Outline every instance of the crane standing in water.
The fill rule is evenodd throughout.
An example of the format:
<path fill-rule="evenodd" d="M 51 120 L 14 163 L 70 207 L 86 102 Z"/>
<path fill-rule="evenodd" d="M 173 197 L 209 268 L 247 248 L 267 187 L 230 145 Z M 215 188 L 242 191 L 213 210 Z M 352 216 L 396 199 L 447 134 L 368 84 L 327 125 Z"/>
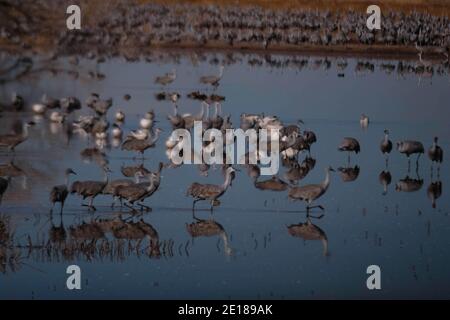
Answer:
<path fill-rule="evenodd" d="M 388 157 L 389 153 L 392 151 L 392 145 L 393 147 L 391 140 L 389 140 L 389 132 L 386 128 L 384 131 L 384 137 L 380 144 L 380 148 L 381 152 L 386 156 L 385 162 L 386 160 L 386 168 L 388 164 Z"/>
<path fill-rule="evenodd" d="M 307 213 L 309 213 L 309 210 L 316 207 L 324 210 L 322 205 L 311 206 L 314 200 L 315 200 L 322 196 L 327 190 L 329 186 L 330 182 L 330 172 L 335 171 L 332 167 L 326 167 L 326 175 L 325 179 L 322 183 L 318 184 L 313 184 L 296 187 L 294 187 L 289 190 L 288 197 L 293 200 L 301 200 L 307 202 Z"/>
<path fill-rule="evenodd" d="M 87 205 L 83 204 L 83 206 L 87 206 L 90 210 L 96 211 L 96 209 L 93 205 L 93 201 L 98 195 L 102 194 L 103 190 L 107 185 L 109 180 L 108 173 L 111 172 L 107 166 L 103 166 L 104 176 L 104 181 L 95 181 L 91 180 L 83 181 L 76 181 L 72 184 L 70 192 L 75 193 L 82 196 L 83 200 L 89 197 L 89 204 Z"/>
<path fill-rule="evenodd" d="M 432 162 L 433 164 L 434 162 L 438 163 L 438 175 L 439 173 L 440 167 L 440 163 L 442 163 L 443 159 L 443 149 L 439 146 L 437 145 L 438 139 L 438 137 L 434 137 L 433 143 L 431 147 L 430 147 L 428 151 L 428 155 L 430 159 Z M 433 165 L 431 170 L 433 171 Z"/>
<path fill-rule="evenodd" d="M 228 167 L 225 173 L 225 182 L 221 185 L 205 184 L 195 183 L 191 184 L 187 191 L 187 195 L 194 198 L 193 205 L 193 209 L 194 211 L 196 202 L 203 200 L 209 200 L 211 203 L 211 212 L 213 209 L 213 207 L 220 196 L 221 197 L 223 195 L 231 184 L 235 170 L 231 167 Z"/>
<path fill-rule="evenodd" d="M 222 64 L 219 68 L 219 75 L 217 76 L 212 75 L 200 77 L 200 82 L 203 84 L 208 84 L 214 86 L 212 87 L 217 87 L 223 75 L 224 66 Z"/>
<path fill-rule="evenodd" d="M 72 169 L 68 168 L 65 172 L 65 184 L 63 185 L 54 186 L 52 189 L 50 193 L 50 202 L 52 203 L 52 207 L 50 211 L 50 213 L 52 213 L 55 205 L 57 202 L 61 203 L 60 214 L 64 213 L 63 212 L 65 202 L 69 192 L 68 190 L 69 180 L 69 176 L 73 174 L 73 175 L 77 175 L 76 174 Z"/>
<path fill-rule="evenodd" d="M 10 151 L 15 152 L 15 147 L 17 146 L 28 139 L 29 133 L 28 129 L 35 124 L 32 120 L 23 124 L 23 128 L 21 133 L 10 134 L 0 135 L 0 147 L 7 147 Z"/>
<path fill-rule="evenodd" d="M 405 140 L 397 142 L 397 148 L 400 153 L 406 154 L 406 155 L 408 159 L 408 173 L 410 170 L 410 155 L 413 154 L 418 154 L 416 161 L 416 168 L 418 171 L 418 162 L 420 157 L 424 152 L 424 148 L 422 143 L 418 141 L 410 140 Z"/>

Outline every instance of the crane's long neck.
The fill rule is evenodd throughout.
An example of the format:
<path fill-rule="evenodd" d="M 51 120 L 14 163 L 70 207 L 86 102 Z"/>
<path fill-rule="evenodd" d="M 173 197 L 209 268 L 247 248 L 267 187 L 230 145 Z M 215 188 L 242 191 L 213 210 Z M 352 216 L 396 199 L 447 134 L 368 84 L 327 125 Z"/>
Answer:
<path fill-rule="evenodd" d="M 330 171 L 331 170 L 327 169 L 325 179 L 322 183 L 322 187 L 326 190 L 328 187 L 330 183 Z"/>
<path fill-rule="evenodd" d="M 209 105 L 206 105 L 205 108 L 206 108 L 205 119 L 203 120 L 208 120 L 209 118 Z"/>
<path fill-rule="evenodd" d="M 220 68 L 219 73 L 219 77 L 220 79 L 223 75 L 223 69 L 225 68 Z"/>
<path fill-rule="evenodd" d="M 435 150 L 437 145 L 436 141 L 433 141 L 431 149 L 434 151 Z"/>
<path fill-rule="evenodd" d="M 384 140 L 385 143 L 387 143 L 389 139 L 389 134 L 387 133 L 385 133 Z"/>
<path fill-rule="evenodd" d="M 203 119 L 204 113 L 204 109 L 205 105 L 203 104 L 201 104 L 201 110 L 199 114 L 197 115 L 196 119 Z"/>
<path fill-rule="evenodd" d="M 160 133 L 159 130 L 156 130 L 156 131 L 151 141 L 151 144 L 155 143 L 159 138 Z"/>
<path fill-rule="evenodd" d="M 155 179 L 153 177 L 150 179 L 150 183 L 148 187 L 147 188 L 147 192 L 149 192 L 154 188 L 155 184 Z"/>
<path fill-rule="evenodd" d="M 105 169 L 104 171 L 104 180 L 105 184 L 108 184 L 109 179 L 109 175 L 107 171 Z"/>
<path fill-rule="evenodd" d="M 174 116 L 177 116 L 178 114 L 178 107 L 176 103 L 174 103 Z"/>
<path fill-rule="evenodd" d="M 221 115 L 222 111 L 221 108 L 221 104 L 219 103 L 218 102 L 216 106 L 217 114 L 220 115 Z"/>
<path fill-rule="evenodd" d="M 69 174 L 66 173 L 65 178 L 65 184 L 67 188 L 69 185 Z"/>
<path fill-rule="evenodd" d="M 27 125 L 24 125 L 23 127 L 22 136 L 24 139 L 28 138 L 29 134 L 29 130 Z"/>
<path fill-rule="evenodd" d="M 214 106 L 215 110 L 214 114 L 214 118 L 217 118 L 218 114 L 218 106 L 217 102 Z"/>
<path fill-rule="evenodd" d="M 226 190 L 229 186 L 231 183 L 231 172 L 227 172 L 225 180 L 222 186 L 223 190 Z"/>
<path fill-rule="evenodd" d="M 141 176 L 138 171 L 134 176 L 134 179 L 136 184 L 141 182 Z"/>

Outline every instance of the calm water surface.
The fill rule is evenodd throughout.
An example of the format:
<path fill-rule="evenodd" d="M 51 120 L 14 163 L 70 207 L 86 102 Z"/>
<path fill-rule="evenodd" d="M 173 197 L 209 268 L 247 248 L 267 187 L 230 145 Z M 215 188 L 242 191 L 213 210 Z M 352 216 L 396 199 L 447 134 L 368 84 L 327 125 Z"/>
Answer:
<path fill-rule="evenodd" d="M 20 262 L 16 265 L 4 265 L 0 274 L 0 298 L 251 298 L 446 298 L 450 298 L 450 199 L 447 195 L 450 172 L 445 158 L 438 177 L 435 169 L 431 177 L 431 164 L 426 156 L 421 158 L 417 171 L 413 160 L 409 174 L 407 158 L 395 151 L 390 155 L 388 168 L 393 178 L 385 196 L 378 176 L 386 167 L 379 146 L 385 127 L 391 131 L 391 140 L 414 139 L 422 141 L 428 150 L 435 135 L 446 153 L 450 148 L 450 93 L 448 76 L 437 76 L 419 81 L 415 76 L 400 77 L 377 70 L 368 74 L 353 72 L 356 61 L 350 59 L 344 78 L 337 77 L 335 67 L 328 70 L 307 68 L 300 71 L 290 68 L 275 69 L 269 66 L 252 67 L 239 62 L 226 67 L 218 92 L 226 97 L 222 113 L 232 115 L 233 123 L 238 126 L 241 112 L 275 114 L 286 124 L 303 119 L 305 128 L 315 131 L 319 141 L 312 146 L 311 156 L 316 159 L 315 168 L 298 184 L 319 183 L 324 179 L 324 168 L 329 165 L 336 168 L 347 166 L 347 155 L 338 152 L 337 147 L 343 137 L 352 136 L 360 140 L 362 152 L 351 158 L 351 166 L 358 166 L 360 171 L 356 181 L 344 182 L 339 172 L 333 174 L 329 191 L 317 202 L 325 207 L 323 218 L 310 220 L 326 234 L 328 254 L 324 256 L 324 241 L 303 239 L 289 234 L 288 226 L 307 222 L 304 203 L 288 201 L 287 193 L 257 190 L 243 167 L 211 217 L 206 203 L 199 203 L 196 218 L 212 219 L 223 227 L 221 234 L 191 238 L 185 226 L 193 222 L 190 198 L 184 195 L 191 182 L 223 183 L 221 167 L 212 167 L 207 177 L 201 176 L 195 165 L 163 170 L 160 189 L 145 202 L 154 209 L 142 218 L 157 231 L 158 249 L 150 250 L 147 238 L 135 249 L 136 241 L 118 240 L 109 234 L 89 253 L 79 251 L 69 254 L 53 248 L 46 249 L 52 225 L 58 226 L 62 223 L 70 239 L 69 228 L 98 219 L 115 219 L 121 212 L 110 208 L 111 197 L 100 196 L 94 200 L 98 211 L 95 215 L 83 208 L 79 197 L 70 195 L 62 219 L 56 213 L 50 222 L 48 194 L 51 187 L 64 182 L 64 171 L 68 166 L 78 173 L 77 179 L 102 179 L 102 174 L 96 162 L 83 160 L 79 152 L 95 143 L 75 134 L 68 144 L 60 126 L 50 124 L 46 118 L 37 118 L 30 139 L 18 147 L 13 164 L 23 172 L 13 179 L 1 207 L 1 215 L 10 217 L 15 232 L 14 241 Z M 161 89 L 153 84 L 154 77 L 176 68 L 178 78 L 167 90 L 181 92 L 180 112 L 198 113 L 200 103 L 185 98 L 186 92 L 211 90 L 197 83 L 200 75 L 217 73 L 217 67 L 206 62 L 193 63 L 188 55 L 177 62 L 127 62 L 119 58 L 110 60 L 97 67 L 107 77 L 100 82 L 81 75 L 77 80 L 65 74 L 55 76 L 45 73 L 0 87 L 0 96 L 6 100 L 13 90 L 19 92 L 30 101 L 37 101 L 44 92 L 56 97 L 77 96 L 82 102 L 92 91 L 115 100 L 108 116 L 112 122 L 115 110 L 122 109 L 127 115 L 125 130 L 136 129 L 141 115 L 153 108 L 163 135 L 156 148 L 146 152 L 145 168 L 156 170 L 159 161 L 167 162 L 163 143 L 171 131 L 166 115 L 173 110 L 169 102 L 158 102 L 153 95 Z M 132 155 L 112 146 L 104 150 L 113 178 L 122 178 L 120 167 L 140 164 Z M 82 268 L 82 291 L 66 290 L 66 267 L 75 263 Z M 382 273 L 382 291 L 369 291 L 366 287 L 366 267 L 372 264 L 380 265 Z M 396 192 L 396 183 L 408 176 L 423 183 L 416 192 Z M 15 119 L 34 119 L 31 113 L 6 113 L 0 119 L 3 133 Z M 442 184 L 442 194 L 433 209 L 427 190 L 430 184 L 439 180 Z M 366 131 L 359 128 L 360 113 L 370 115 L 371 123 Z M 13 157 L 3 149 L 0 154 L 0 163 L 6 166 Z M 92 61 L 81 60 L 78 69 L 95 68 Z M 123 99 L 125 93 L 132 95 L 130 102 Z M 281 168 L 279 175 L 282 179 L 287 168 Z M 85 106 L 78 114 L 89 112 Z M 123 208 L 123 217 L 129 217 Z"/>

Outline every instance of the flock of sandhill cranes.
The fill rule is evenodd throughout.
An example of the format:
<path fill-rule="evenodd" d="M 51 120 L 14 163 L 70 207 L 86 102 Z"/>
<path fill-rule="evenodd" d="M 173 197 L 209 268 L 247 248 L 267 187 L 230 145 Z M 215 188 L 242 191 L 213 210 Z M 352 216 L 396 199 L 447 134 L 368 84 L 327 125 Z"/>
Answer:
<path fill-rule="evenodd" d="M 276 130 L 280 133 L 279 150 L 283 161 L 289 165 L 290 169 L 285 175 L 287 182 L 275 176 L 265 181 L 258 181 L 260 170 L 258 164 L 246 164 L 249 175 L 253 179 L 256 188 L 264 190 L 283 191 L 289 189 L 288 197 L 293 200 L 300 200 L 306 202 L 308 211 L 316 207 L 323 209 L 322 205 L 313 206 L 314 202 L 326 192 L 330 184 L 330 174 L 334 169 L 327 166 L 325 179 L 322 183 L 299 186 L 294 185 L 314 167 L 315 161 L 310 156 L 311 145 L 318 141 L 314 131 L 300 130 L 304 122 L 300 120 L 295 124 L 285 125 L 277 116 L 242 113 L 240 117 L 240 128 L 244 130 L 251 129 L 259 129 Z M 62 212 L 69 193 L 78 195 L 89 200 L 88 204 L 82 204 L 91 210 L 96 211 L 93 201 L 97 196 L 106 194 L 113 197 L 112 207 L 118 201 L 133 210 L 136 204 L 142 210 L 151 210 L 143 202 L 157 191 L 161 182 L 161 170 L 165 167 L 177 167 L 172 163 L 165 165 L 161 162 L 156 172 L 136 170 L 130 177 L 135 179 L 125 179 L 109 180 L 109 170 L 106 160 L 100 164 L 104 174 L 103 181 L 87 180 L 75 181 L 69 186 L 69 176 L 76 174 L 72 169 L 66 169 L 66 184 L 53 187 L 50 193 L 52 210 L 56 203 L 60 203 Z M 82 103 L 75 97 L 57 99 L 44 95 L 41 103 L 32 104 L 32 110 L 39 115 L 45 114 L 46 110 L 51 109 L 50 121 L 64 121 L 69 132 L 80 132 L 95 137 L 96 141 L 105 141 L 110 134 L 116 139 L 121 139 L 124 133 L 122 127 L 126 114 L 120 110 L 114 115 L 115 121 L 110 131 L 110 124 L 106 117 L 113 103 L 112 99 L 102 99 L 98 93 L 92 93 L 86 100 L 86 105 L 95 115 L 81 115 L 77 121 L 70 122 L 66 119 L 73 111 L 82 109 Z M 221 102 L 226 98 L 216 95 L 208 96 L 195 91 L 187 95 L 201 101 L 201 111 L 196 115 L 178 113 L 178 100 L 181 96 L 177 92 L 165 94 L 173 104 L 174 112 L 167 117 L 173 129 L 183 128 L 191 131 L 194 121 L 201 121 L 203 132 L 211 128 L 217 129 L 223 132 L 233 127 L 230 116 L 222 117 Z M 121 150 L 137 152 L 143 156 L 147 149 L 154 148 L 158 141 L 162 129 L 153 127 L 156 123 L 155 114 L 151 109 L 139 122 L 140 128 L 130 132 L 121 144 Z M 224 167 L 225 182 L 219 185 L 194 183 L 189 186 L 186 194 L 193 198 L 193 210 L 197 201 L 209 201 L 212 208 L 220 203 L 218 199 L 225 193 L 235 177 L 236 169 L 229 165 Z M 26 121 L 20 133 L 0 135 L 0 146 L 8 148 L 11 152 L 28 138 L 29 128 L 35 123 Z M 425 149 L 420 141 L 404 140 L 397 142 L 397 150 L 408 157 L 417 153 L 417 161 Z M 338 147 L 339 151 L 348 152 L 348 162 L 352 152 L 357 153 L 361 151 L 360 143 L 354 137 L 345 137 Z M 443 152 L 436 137 L 427 154 L 431 161 L 439 163 L 443 162 Z M 200 77 L 199 82 L 217 88 L 223 75 L 224 68 L 220 65 L 219 74 Z M 165 88 L 176 80 L 176 70 L 170 72 L 155 78 L 155 82 Z M 389 138 L 389 133 L 386 129 L 380 145 L 381 152 L 387 156 L 392 151 L 393 145 Z M 359 167 L 338 169 L 351 181 L 359 172 Z M 167 151 L 171 151 L 181 141 L 173 140 L 171 135 L 165 142 Z M 8 177 L 0 178 L 0 197 L 8 186 Z M 23 104 L 25 99 L 14 93 L 11 104 Z M 365 129 L 369 124 L 369 118 L 363 114 L 360 119 L 360 125 Z M 85 150 L 86 156 L 93 156 L 101 153 L 97 148 Z M 297 162 L 301 152 L 307 152 L 309 156 L 301 163 Z M 210 165 L 202 164 L 198 166 L 202 173 L 206 175 Z M 380 180 L 388 181 L 388 176 L 380 176 Z M 214 108 L 214 114 L 210 115 L 210 108 Z M 246 153 L 247 161 L 251 155 Z M 171 161 L 170 152 L 166 153 Z M 132 98 L 128 94 L 124 99 Z M 208 148 L 206 142 L 203 147 Z"/>

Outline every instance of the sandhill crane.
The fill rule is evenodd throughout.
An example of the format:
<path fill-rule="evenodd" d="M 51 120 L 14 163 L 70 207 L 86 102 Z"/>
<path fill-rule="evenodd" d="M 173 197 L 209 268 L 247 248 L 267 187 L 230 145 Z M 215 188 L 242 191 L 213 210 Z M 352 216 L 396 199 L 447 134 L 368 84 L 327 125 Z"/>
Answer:
<path fill-rule="evenodd" d="M 125 117 L 125 113 L 121 110 L 118 110 L 115 115 L 115 120 L 120 123 L 124 121 L 126 116 Z"/>
<path fill-rule="evenodd" d="M 219 129 L 221 129 L 224 120 L 221 116 L 221 105 L 219 102 L 215 102 L 214 105 L 215 108 L 215 112 L 212 118 L 211 119 L 211 124 L 212 128 Z"/>
<path fill-rule="evenodd" d="M 144 176 L 150 173 L 151 172 L 142 165 L 144 164 L 141 164 L 137 166 L 127 166 L 129 167 L 122 166 L 121 169 L 121 173 L 126 177 L 135 177 L 136 173 L 137 172 L 141 172 Z"/>
<path fill-rule="evenodd" d="M 49 118 L 52 123 L 59 123 L 59 124 L 64 122 L 65 120 L 65 115 L 58 111 L 52 111 Z"/>
<path fill-rule="evenodd" d="M 391 183 L 392 179 L 391 173 L 387 170 L 383 170 L 379 175 L 379 181 L 382 185 L 383 187 L 383 191 L 382 195 L 386 195 L 387 193 L 387 188 L 390 183 Z"/>
<path fill-rule="evenodd" d="M 141 208 L 147 208 L 145 209 L 150 210 L 152 209 L 147 206 L 145 206 L 142 202 L 146 199 L 152 196 L 159 188 L 161 180 L 161 172 L 164 166 L 164 165 L 161 161 L 158 166 L 158 170 L 155 172 L 150 172 L 150 173 L 146 175 L 150 178 L 148 182 L 141 182 L 136 185 L 146 188 L 147 188 L 147 192 L 137 200 L 141 203 L 140 204 Z"/>
<path fill-rule="evenodd" d="M 292 184 L 298 184 L 298 181 L 306 177 L 307 174 L 314 168 L 315 164 L 315 159 L 308 157 L 300 164 L 296 161 L 291 165 L 289 170 L 285 172 L 284 177 L 287 180 Z"/>
<path fill-rule="evenodd" d="M 91 93 L 85 101 L 86 105 L 90 108 L 93 108 L 95 102 L 99 100 L 100 98 L 99 94 L 97 93 Z"/>
<path fill-rule="evenodd" d="M 112 106 L 113 102 L 113 99 L 111 98 L 104 100 L 99 99 L 93 102 L 92 107 L 98 116 L 102 116 L 106 115 L 109 110 Z"/>
<path fill-rule="evenodd" d="M 81 103 L 79 99 L 75 97 L 68 97 L 60 99 L 60 105 L 63 111 L 68 114 L 76 110 L 78 110 L 82 108 Z"/>
<path fill-rule="evenodd" d="M 40 115 L 44 114 L 46 111 L 46 105 L 42 103 L 36 103 L 32 105 L 32 110 L 35 114 Z"/>
<path fill-rule="evenodd" d="M 355 152 L 356 154 L 360 152 L 360 145 L 358 141 L 354 138 L 350 137 L 345 137 L 342 141 L 338 148 L 339 151 L 347 151 L 348 153 L 348 162 L 350 162 L 350 154 L 351 152 Z"/>
<path fill-rule="evenodd" d="M 204 101 L 208 99 L 208 97 L 207 95 L 202 93 L 198 91 L 194 91 L 187 94 L 187 97 L 191 99 Z"/>
<path fill-rule="evenodd" d="M 418 167 L 418 161 L 420 157 L 420 155 L 424 153 L 424 148 L 422 143 L 418 141 L 410 140 L 405 140 L 397 142 L 397 150 L 401 153 L 406 155 L 408 159 L 408 173 L 410 170 L 410 155 L 413 154 L 418 154 L 416 161 L 416 167 Z"/>
<path fill-rule="evenodd" d="M 330 182 L 330 172 L 336 171 L 330 166 L 325 169 L 326 173 L 325 179 L 322 183 L 318 184 L 313 184 L 296 187 L 292 187 L 289 191 L 288 196 L 291 200 L 301 200 L 307 202 L 307 213 L 311 209 L 316 207 L 324 210 L 323 206 L 319 205 L 315 206 L 311 206 L 314 200 L 315 200 L 322 196 L 327 190 L 329 186 Z"/>
<path fill-rule="evenodd" d="M 42 104 L 43 104 L 47 107 L 45 108 L 52 109 L 59 108 L 60 106 L 60 101 L 57 99 L 51 97 L 46 94 L 44 94 L 41 99 Z"/>
<path fill-rule="evenodd" d="M 135 184 L 128 186 L 120 186 L 116 188 L 115 195 L 121 199 L 125 199 L 128 203 L 124 205 L 135 211 L 133 207 L 135 203 L 141 201 L 146 198 L 147 195 L 154 190 L 155 186 L 155 182 L 159 179 L 155 173 L 149 173 L 149 184 Z M 137 203 L 140 207 L 150 209 L 142 204 L 141 203 Z"/>
<path fill-rule="evenodd" d="M 15 147 L 17 146 L 26 140 L 28 139 L 29 133 L 28 129 L 35 124 L 35 123 L 31 121 L 23 124 L 23 129 L 21 133 L 11 134 L 0 135 L 0 147 L 7 147 L 10 151 L 14 152 L 15 151 Z"/>
<path fill-rule="evenodd" d="M 223 241 L 224 245 L 224 251 L 227 256 L 229 256 L 232 254 L 232 250 L 229 244 L 229 240 L 226 232 L 222 225 L 217 222 L 213 220 L 204 220 L 195 218 L 196 222 L 188 224 L 186 222 L 186 228 L 188 233 L 194 238 L 199 237 L 203 237 L 220 236 Z"/>
<path fill-rule="evenodd" d="M 200 83 L 212 85 L 213 87 L 217 87 L 223 75 L 224 66 L 222 64 L 219 68 L 219 75 L 217 76 L 210 75 L 208 76 L 204 76 L 200 77 Z"/>
<path fill-rule="evenodd" d="M 367 129 L 367 128 L 369 124 L 369 117 L 367 115 L 363 114 L 362 114 L 360 118 L 360 124 L 361 128 L 366 129 Z"/>
<path fill-rule="evenodd" d="M 149 130 L 145 129 L 137 129 L 139 130 L 131 131 L 130 132 L 127 137 L 130 138 L 134 138 L 140 140 L 144 140 L 148 139 L 149 135 Z"/>
<path fill-rule="evenodd" d="M 83 206 L 87 206 L 90 210 L 96 211 L 96 209 L 93 205 L 93 201 L 98 195 L 102 194 L 103 190 L 108 185 L 109 179 L 108 173 L 111 172 L 107 166 L 103 166 L 104 176 L 104 181 L 95 181 L 91 180 L 83 181 L 77 181 L 73 182 L 70 190 L 71 194 L 77 193 L 77 194 L 82 196 L 83 200 L 87 198 L 91 199 L 90 200 L 88 205 L 83 204 Z"/>
<path fill-rule="evenodd" d="M 205 108 L 209 107 L 208 106 L 208 104 L 206 102 L 202 101 L 201 106 L 201 110 L 197 115 L 187 114 L 183 114 L 184 126 L 185 129 L 189 130 L 192 128 L 193 128 L 195 120 L 196 121 L 202 121 L 203 118 L 205 113 Z"/>
<path fill-rule="evenodd" d="M 191 184 L 188 189 L 186 195 L 190 196 L 194 198 L 193 205 L 193 209 L 194 211 L 196 202 L 203 200 L 211 201 L 211 211 L 213 210 L 213 206 L 217 203 L 216 201 L 223 195 L 231 184 L 232 180 L 232 174 L 233 176 L 235 171 L 232 167 L 228 167 L 226 170 L 224 183 L 221 185 L 205 184 L 195 183 L 197 182 Z"/>
<path fill-rule="evenodd" d="M 299 119 L 296 124 L 284 126 L 280 131 L 280 136 L 282 137 L 290 135 L 293 131 L 294 132 L 299 136 L 301 132 L 300 127 L 301 124 L 304 124 L 303 120 Z"/>
<path fill-rule="evenodd" d="M 392 143 L 390 139 L 389 141 L 389 132 L 386 128 L 384 131 L 384 137 L 380 144 L 380 149 L 382 153 L 386 156 L 386 166 L 388 162 L 388 157 L 387 155 L 391 152 L 392 148 Z"/>
<path fill-rule="evenodd" d="M 148 112 L 147 111 L 143 118 L 140 119 L 140 126 L 142 129 L 151 130 L 153 126 L 155 117 L 155 114 L 153 110 L 152 110 Z"/>
<path fill-rule="evenodd" d="M 173 128 L 174 129 L 184 128 L 185 124 L 184 119 L 181 115 L 178 114 L 178 107 L 175 103 L 174 105 L 174 114 L 172 115 L 169 114 L 168 116 L 168 120 L 170 121 Z"/>
<path fill-rule="evenodd" d="M 435 162 L 439 164 L 442 163 L 443 159 L 443 149 L 439 146 L 437 145 L 438 141 L 438 137 L 434 137 L 433 143 L 431 147 L 430 147 L 428 151 L 428 155 L 430 159 L 432 162 L 433 163 Z M 438 169 L 439 171 L 439 166 Z"/>
<path fill-rule="evenodd" d="M 292 236 L 301 238 L 305 240 L 320 240 L 323 245 L 323 255 L 326 256 L 328 255 L 328 241 L 327 237 L 325 233 L 322 229 L 315 225 L 311 221 L 309 217 L 305 223 L 300 223 L 295 225 L 291 225 L 287 227 L 290 235 Z"/>
<path fill-rule="evenodd" d="M 9 185 L 11 179 L 8 175 L 7 177 L 0 177 L 0 205 L 1 205 L 4 193 L 5 193 Z"/>
<path fill-rule="evenodd" d="M 155 83 L 160 85 L 165 86 L 172 83 L 176 78 L 176 71 L 174 68 L 171 72 L 164 74 L 166 75 L 156 77 L 155 79 Z"/>
<path fill-rule="evenodd" d="M 69 192 L 68 190 L 69 186 L 69 176 L 72 175 L 76 175 L 76 174 L 72 169 L 68 168 L 65 172 L 65 184 L 61 185 L 54 186 L 51 191 L 50 194 L 50 202 L 52 203 L 52 207 L 50 211 L 50 213 L 52 213 L 55 205 L 57 202 L 61 203 L 60 214 L 64 213 L 63 212 L 65 202 Z"/>
<path fill-rule="evenodd" d="M 153 148 L 158 140 L 159 138 L 160 132 L 162 132 L 162 129 L 158 128 L 155 131 L 155 135 L 150 139 L 145 140 L 141 140 L 134 138 L 127 138 L 122 145 L 122 150 L 133 151 L 140 153 L 142 155 L 142 159 L 144 156 L 144 152 L 149 148 Z"/>
<path fill-rule="evenodd" d="M 116 189 L 122 186 L 130 186 L 140 182 L 140 178 L 144 177 L 143 173 L 140 171 L 136 171 L 134 176 L 134 180 L 130 179 L 118 179 L 110 181 L 108 183 L 105 188 L 104 188 L 102 193 L 104 194 L 108 194 L 113 196 L 113 201 L 111 207 L 114 208 L 116 198 L 115 193 L 116 195 Z"/>
<path fill-rule="evenodd" d="M 314 143 L 317 142 L 317 138 L 315 133 L 314 132 L 309 130 L 305 130 L 304 132 L 303 130 L 303 137 L 306 143 L 310 146 Z M 308 150 L 309 152 L 309 149 Z"/>
<path fill-rule="evenodd" d="M 440 181 L 434 181 L 436 182 L 431 182 L 427 189 L 427 195 L 430 200 L 431 200 L 432 204 L 432 208 L 436 208 L 436 200 L 441 196 L 442 192 L 442 182 Z"/>
<path fill-rule="evenodd" d="M 121 127 L 116 123 L 114 123 L 113 126 L 112 130 L 112 134 L 113 138 L 117 139 L 121 139 L 123 135 L 123 131 Z"/>
<path fill-rule="evenodd" d="M 211 102 L 222 102 L 226 100 L 225 96 L 222 96 L 214 93 L 212 94 L 208 97 L 208 101 Z"/>
<path fill-rule="evenodd" d="M 287 189 L 288 188 L 288 184 L 276 176 L 273 176 L 269 179 L 264 181 L 256 182 L 254 183 L 255 187 L 261 190 L 279 191 L 283 191 Z"/>

